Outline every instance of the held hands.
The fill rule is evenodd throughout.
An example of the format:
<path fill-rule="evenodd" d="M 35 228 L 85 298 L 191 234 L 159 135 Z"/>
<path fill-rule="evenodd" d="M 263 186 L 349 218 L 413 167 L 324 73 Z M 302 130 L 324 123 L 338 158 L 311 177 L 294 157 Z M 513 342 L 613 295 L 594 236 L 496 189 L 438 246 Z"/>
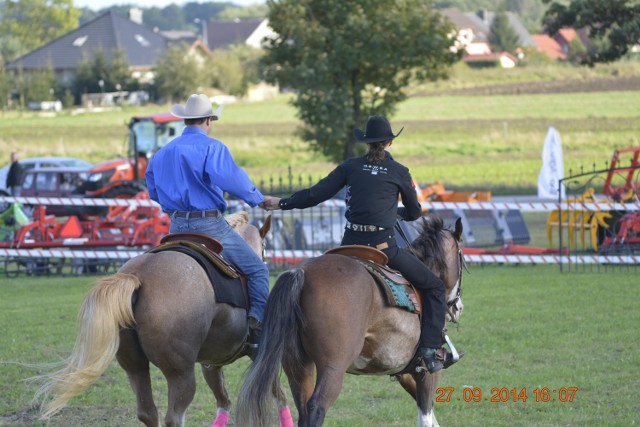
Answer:
<path fill-rule="evenodd" d="M 264 201 L 258 205 L 258 206 L 267 211 L 275 210 L 279 210 L 279 203 L 281 199 L 281 198 L 270 196 L 265 196 Z"/>

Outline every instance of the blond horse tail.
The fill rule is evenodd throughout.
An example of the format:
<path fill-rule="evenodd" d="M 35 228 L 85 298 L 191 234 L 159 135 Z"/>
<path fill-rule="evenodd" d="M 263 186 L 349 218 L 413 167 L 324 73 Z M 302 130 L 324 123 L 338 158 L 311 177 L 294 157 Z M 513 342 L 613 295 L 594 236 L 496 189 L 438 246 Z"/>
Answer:
<path fill-rule="evenodd" d="M 41 417 L 48 418 L 60 411 L 71 398 L 84 391 L 103 374 L 115 356 L 120 344 L 119 329 L 133 326 L 135 322 L 133 314 L 132 295 L 140 285 L 139 278 L 129 274 L 117 273 L 101 280 L 86 294 L 78 316 L 78 333 L 72 354 L 64 363 L 65 367 L 55 373 L 41 376 L 47 379 L 37 392 L 36 398 L 42 398 Z"/>

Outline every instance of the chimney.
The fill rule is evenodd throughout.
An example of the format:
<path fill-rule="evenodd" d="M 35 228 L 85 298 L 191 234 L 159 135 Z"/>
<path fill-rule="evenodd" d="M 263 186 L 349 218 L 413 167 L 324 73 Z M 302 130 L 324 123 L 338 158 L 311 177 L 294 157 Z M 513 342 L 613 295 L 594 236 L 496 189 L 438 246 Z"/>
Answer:
<path fill-rule="evenodd" d="M 129 18 L 131 21 L 141 25 L 143 24 L 143 13 L 142 9 L 138 8 L 130 8 L 129 11 Z"/>

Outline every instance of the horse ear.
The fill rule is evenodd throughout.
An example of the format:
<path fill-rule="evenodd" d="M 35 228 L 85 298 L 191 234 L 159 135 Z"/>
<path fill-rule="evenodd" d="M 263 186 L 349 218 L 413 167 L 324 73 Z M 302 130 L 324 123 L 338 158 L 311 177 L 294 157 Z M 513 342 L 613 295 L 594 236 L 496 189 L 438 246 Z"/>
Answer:
<path fill-rule="evenodd" d="M 260 229 L 260 235 L 263 240 L 271 228 L 271 224 L 272 216 L 270 213 L 265 219 L 264 223 Z"/>
<path fill-rule="evenodd" d="M 457 241 L 461 241 L 462 239 L 462 237 L 463 227 L 461 218 L 456 219 L 454 236 Z"/>

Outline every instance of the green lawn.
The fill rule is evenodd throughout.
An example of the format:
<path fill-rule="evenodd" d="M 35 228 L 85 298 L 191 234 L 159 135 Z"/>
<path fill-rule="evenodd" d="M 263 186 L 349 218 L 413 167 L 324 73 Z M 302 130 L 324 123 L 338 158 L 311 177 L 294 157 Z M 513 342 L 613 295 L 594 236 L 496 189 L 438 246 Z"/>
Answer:
<path fill-rule="evenodd" d="M 638 268 L 590 267 L 569 273 L 560 273 L 557 266 L 472 266 L 462 282 L 465 307 L 460 327 L 450 327 L 450 334 L 456 345 L 467 353 L 461 362 L 445 372 L 440 385 L 451 390 L 450 400 L 436 403 L 436 414 L 442 426 L 620 426 L 635 425 L 639 407 L 636 392 L 640 386 L 640 344 L 637 327 L 640 323 L 640 314 L 630 296 L 638 285 Z M 85 393 L 71 401 L 69 407 L 48 423 L 37 421 L 31 399 L 37 387 L 23 379 L 44 371 L 26 365 L 58 361 L 69 354 L 75 338 L 75 318 L 83 295 L 95 279 L 82 278 L 28 278 L 0 280 L 0 318 L 3 332 L 0 336 L 0 426 L 136 426 L 134 398 L 123 372 L 114 362 L 105 375 Z M 387 377 L 347 376 L 340 398 L 328 413 L 325 425 L 357 427 L 374 425 L 397 426 L 415 425 L 417 411 L 410 397 Z M 209 426 L 215 414 L 212 395 L 198 374 L 198 393 L 187 413 L 187 426 Z M 248 361 L 244 360 L 227 368 L 225 372 L 231 394 L 235 397 Z M 153 370 L 156 400 L 162 412 L 166 402 L 166 387 L 158 370 Z M 535 388 L 550 390 L 549 402 L 536 401 Z M 572 402 L 558 401 L 568 396 L 559 391 L 576 389 Z M 490 402 L 492 396 L 507 397 L 506 401 Z M 479 402 L 468 401 L 473 394 L 483 396 Z M 523 388 L 528 396 L 522 401 Z"/>

